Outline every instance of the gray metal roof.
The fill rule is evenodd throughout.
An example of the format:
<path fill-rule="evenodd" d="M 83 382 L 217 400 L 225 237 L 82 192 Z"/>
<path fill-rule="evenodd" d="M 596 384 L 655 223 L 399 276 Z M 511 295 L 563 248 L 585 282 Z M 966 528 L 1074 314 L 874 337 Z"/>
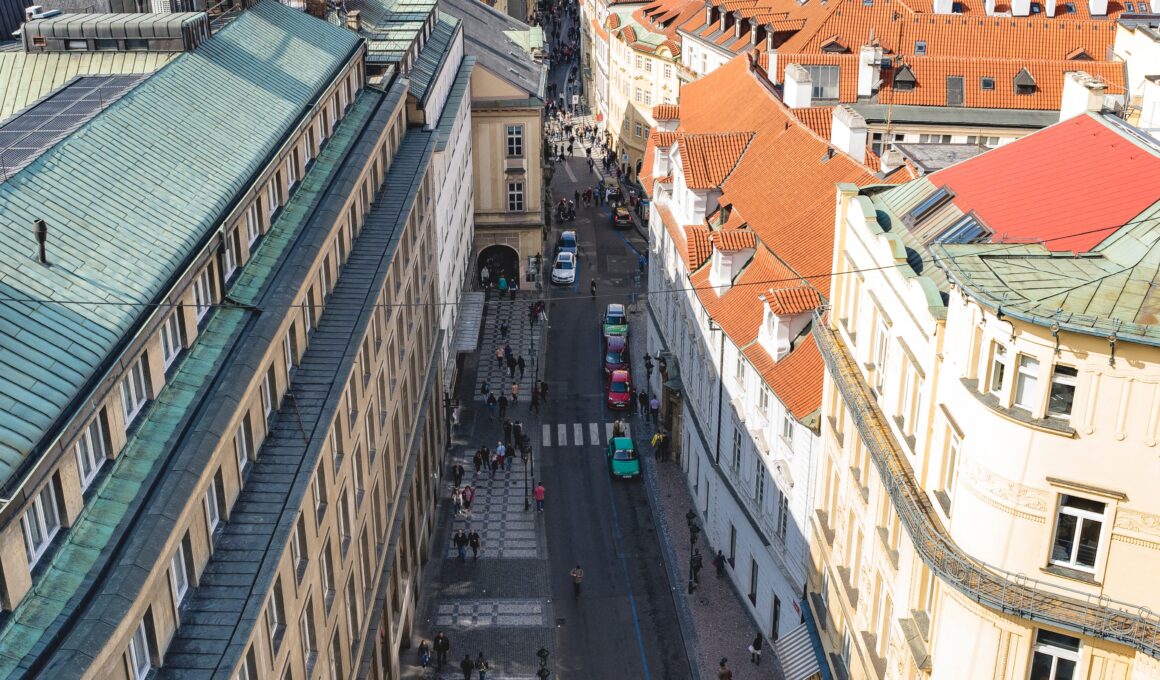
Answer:
<path fill-rule="evenodd" d="M 987 147 L 979 144 L 950 144 L 894 143 L 893 146 L 925 173 L 933 172 L 973 157 L 987 151 Z"/>
<path fill-rule="evenodd" d="M 0 416 L 0 483 L 7 482 L 30 455 L 43 449 L 94 381 L 109 368 L 118 346 L 187 266 L 187 262 L 231 206 L 238 192 L 266 165 L 286 133 L 360 45 L 357 36 L 272 1 L 263 0 L 195 51 L 182 55 L 0 186 L 0 243 Z M 36 219 L 48 221 L 48 267 L 32 258 L 31 226 Z"/>
<path fill-rule="evenodd" d="M 451 44 L 460 25 L 460 21 L 454 17 L 439 11 L 437 21 L 420 54 L 408 75 L 410 81 L 409 92 L 421 102 L 425 102 L 431 85 L 434 81 L 447 57 Z"/>
<path fill-rule="evenodd" d="M 972 125 L 988 127 L 1044 128 L 1059 121 L 1059 111 L 1033 111 L 1029 110 L 903 105 L 887 105 L 861 101 L 850 105 L 869 122 L 874 123 L 889 121 L 898 124 L 911 123 L 935 125 Z"/>
<path fill-rule="evenodd" d="M 505 32 L 517 32 L 533 30 L 529 26 L 477 0 L 439 0 L 440 9 L 463 20 L 466 52 L 478 58 L 478 65 L 534 97 L 543 98 L 545 90 L 546 66 L 536 60 L 520 45 L 507 36 Z"/>
<path fill-rule="evenodd" d="M 64 14 L 44 19 L 38 19 L 25 23 L 22 28 L 24 34 L 56 38 L 181 38 L 183 29 L 201 23 L 208 23 L 207 15 L 202 12 L 160 14 L 149 13 L 139 14 Z"/>

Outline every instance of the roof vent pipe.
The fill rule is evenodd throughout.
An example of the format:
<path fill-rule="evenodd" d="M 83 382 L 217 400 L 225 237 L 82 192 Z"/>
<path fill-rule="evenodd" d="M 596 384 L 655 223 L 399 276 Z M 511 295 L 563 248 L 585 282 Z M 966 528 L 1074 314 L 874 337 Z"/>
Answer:
<path fill-rule="evenodd" d="M 34 221 L 34 232 L 38 245 L 38 261 L 42 264 L 48 264 L 46 250 L 46 246 L 48 231 L 46 222 L 42 219 L 38 219 Z"/>

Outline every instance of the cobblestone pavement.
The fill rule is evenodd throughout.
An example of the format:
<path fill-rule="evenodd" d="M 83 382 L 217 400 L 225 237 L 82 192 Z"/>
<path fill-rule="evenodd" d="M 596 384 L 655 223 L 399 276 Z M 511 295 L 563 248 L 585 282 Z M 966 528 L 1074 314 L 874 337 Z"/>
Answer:
<path fill-rule="evenodd" d="M 508 416 L 517 411 L 527 414 L 535 375 L 533 363 L 540 347 L 544 323 L 537 321 L 534 325 L 529 323 L 528 310 L 531 303 L 531 291 L 517 292 L 515 300 L 511 300 L 508 294 L 500 295 L 499 291 L 493 289 L 487 292 L 487 310 L 484 316 L 482 333 L 479 348 L 479 366 L 475 381 L 474 400 L 485 403 L 487 396 L 479 387 L 485 381 L 497 398 L 502 395 L 511 398 L 510 388 L 513 382 L 519 384 L 519 397 L 514 407 L 509 405 Z M 513 354 L 524 359 L 526 368 L 522 374 L 517 367 L 513 375 L 506 363 L 500 364 L 496 357 L 496 349 L 510 345 Z M 501 323 L 508 323 L 510 330 L 506 340 L 501 331 Z"/>

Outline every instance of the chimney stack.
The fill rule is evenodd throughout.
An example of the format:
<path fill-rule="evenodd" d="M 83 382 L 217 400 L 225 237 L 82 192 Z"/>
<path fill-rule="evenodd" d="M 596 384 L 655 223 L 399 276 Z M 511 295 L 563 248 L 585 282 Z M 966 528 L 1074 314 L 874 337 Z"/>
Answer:
<path fill-rule="evenodd" d="M 38 219 L 34 221 L 34 234 L 38 244 L 38 261 L 42 264 L 48 264 L 46 249 L 48 230 L 46 222 L 42 219 Z"/>
<path fill-rule="evenodd" d="M 883 152 L 880 156 L 880 173 L 884 176 L 888 174 L 905 163 L 902 153 L 891 144 Z"/>
<path fill-rule="evenodd" d="M 933 0 L 933 11 L 937 14 L 953 14 L 953 0 Z"/>
<path fill-rule="evenodd" d="M 305 0 L 307 13 L 314 17 L 326 21 L 328 12 L 327 0 Z"/>
<path fill-rule="evenodd" d="M 1010 4 L 1012 16 L 1025 17 L 1030 15 L 1030 10 L 1031 0 L 1011 0 Z"/>
<path fill-rule="evenodd" d="M 1048 17 L 1054 17 L 1056 12 L 1056 7 L 1057 3 L 1056 0 L 1045 0 L 1045 15 Z"/>
<path fill-rule="evenodd" d="M 812 84 L 809 72 L 799 64 L 791 63 L 786 66 L 783 81 L 783 101 L 789 108 L 807 108 L 811 106 L 812 90 Z"/>
<path fill-rule="evenodd" d="M 984 6 L 986 15 L 991 16 L 995 15 L 995 0 L 984 0 Z"/>
<path fill-rule="evenodd" d="M 1106 92 L 1106 84 L 1100 80 L 1082 71 L 1067 72 L 1064 77 L 1063 93 L 1059 120 L 1063 121 L 1088 112 L 1100 112 L 1103 107 L 1104 96 Z"/>
<path fill-rule="evenodd" d="M 351 10 L 347 12 L 346 23 L 348 29 L 355 32 L 358 32 L 361 24 L 360 17 L 360 10 Z"/>
<path fill-rule="evenodd" d="M 868 136 L 868 130 L 866 122 L 863 116 L 847 105 L 838 105 L 833 108 L 831 130 L 831 144 L 841 151 L 849 155 L 860 163 L 864 163 L 866 158 L 866 148 Z"/>
<path fill-rule="evenodd" d="M 880 46 L 864 45 L 859 49 L 859 57 L 857 91 L 859 97 L 870 97 L 878 88 L 878 83 L 880 79 L 880 67 L 883 51 Z"/>
<path fill-rule="evenodd" d="M 1088 0 L 1089 12 L 1092 16 L 1105 16 L 1107 13 L 1107 6 L 1108 4 L 1107 0 Z"/>

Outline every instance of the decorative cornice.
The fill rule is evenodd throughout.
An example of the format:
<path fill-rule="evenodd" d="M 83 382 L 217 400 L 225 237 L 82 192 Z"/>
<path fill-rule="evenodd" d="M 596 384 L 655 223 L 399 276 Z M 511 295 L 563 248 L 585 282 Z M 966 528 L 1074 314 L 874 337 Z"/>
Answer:
<path fill-rule="evenodd" d="M 968 457 L 963 462 L 962 478 L 980 498 L 998 509 L 1017 517 L 1043 523 L 1048 511 L 1048 493 L 1042 490 L 1027 486 L 994 473 L 982 467 Z"/>

